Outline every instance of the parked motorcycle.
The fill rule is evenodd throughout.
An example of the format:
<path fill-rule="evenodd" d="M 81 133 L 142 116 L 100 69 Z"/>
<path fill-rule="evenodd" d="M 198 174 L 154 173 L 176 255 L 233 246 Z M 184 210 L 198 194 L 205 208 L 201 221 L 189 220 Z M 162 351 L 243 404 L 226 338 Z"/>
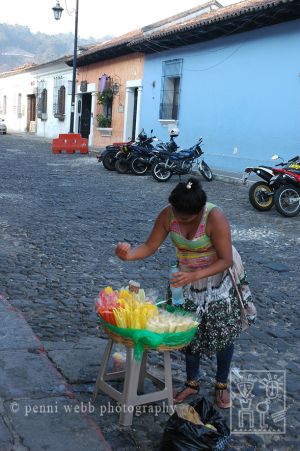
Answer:
<path fill-rule="evenodd" d="M 203 140 L 201 137 L 196 144 L 189 149 L 185 150 L 178 150 L 171 154 L 167 152 L 162 152 L 160 159 L 162 160 L 153 165 L 152 170 L 152 174 L 155 179 L 160 182 L 165 182 L 169 180 L 174 174 L 181 175 L 190 173 L 192 169 L 194 164 L 204 152 L 202 150 L 200 146 Z M 198 170 L 206 180 L 211 181 L 213 180 L 213 175 L 211 170 L 203 158 L 198 166 Z"/>
<path fill-rule="evenodd" d="M 130 163 L 130 168 L 133 173 L 137 175 L 144 175 L 154 164 L 158 162 L 162 153 L 165 152 L 172 153 L 176 151 L 178 147 L 174 139 L 179 134 L 179 130 L 174 128 L 170 132 L 170 138 L 169 142 L 164 142 L 160 141 L 155 137 L 153 138 L 154 146 L 152 149 L 141 148 L 133 146 L 132 156 Z"/>
<path fill-rule="evenodd" d="M 96 157 L 99 163 L 102 162 L 102 163 L 106 170 L 113 171 L 115 170 L 116 154 L 124 147 L 130 146 L 133 142 L 134 141 L 128 141 L 126 142 L 116 142 L 111 145 L 106 146 L 105 150 L 100 154 L 99 153 Z"/>
<path fill-rule="evenodd" d="M 295 169 L 295 165 L 292 165 L 292 168 L 285 169 L 274 169 L 274 175 L 270 182 L 270 187 L 273 188 L 274 187 L 275 192 L 274 197 L 274 201 L 276 210 L 283 216 L 288 217 L 294 217 L 300 213 L 300 164 L 298 164 L 299 169 Z"/>
<path fill-rule="evenodd" d="M 131 162 L 134 152 L 145 152 L 150 151 L 153 147 L 153 140 L 156 138 L 153 136 L 147 137 L 147 136 L 143 129 L 141 133 L 138 136 L 138 140 L 130 145 L 122 147 L 122 149 L 116 154 L 115 159 L 116 157 L 115 167 L 117 171 L 122 174 L 126 173 L 130 170 Z M 152 135 L 153 130 L 151 130 Z"/>
<path fill-rule="evenodd" d="M 249 190 L 249 200 L 252 206 L 256 209 L 260 211 L 268 211 L 273 207 L 274 203 L 274 192 L 280 185 L 274 184 L 270 187 L 270 182 L 274 174 L 274 169 L 279 166 L 286 167 L 292 167 L 300 160 L 300 156 L 297 156 L 285 162 L 283 161 L 275 166 L 275 168 L 271 166 L 265 166 L 249 167 L 245 168 L 244 173 L 242 180 L 243 183 L 246 184 L 247 180 L 252 172 L 258 175 L 262 180 L 252 184 Z M 277 155 L 272 156 L 272 160 L 276 160 L 280 157 Z"/>
<path fill-rule="evenodd" d="M 116 170 L 116 163 L 118 159 L 125 157 L 134 143 L 138 143 L 142 146 L 147 146 L 147 136 L 143 128 L 138 136 L 136 141 L 131 140 L 126 142 L 116 142 L 110 145 L 106 146 L 105 150 L 100 154 L 96 156 L 98 162 L 102 162 L 103 165 L 107 170 L 112 171 Z M 123 171 L 122 170 L 122 164 L 120 164 L 119 172 Z M 127 173 L 128 168 L 126 168 Z"/>

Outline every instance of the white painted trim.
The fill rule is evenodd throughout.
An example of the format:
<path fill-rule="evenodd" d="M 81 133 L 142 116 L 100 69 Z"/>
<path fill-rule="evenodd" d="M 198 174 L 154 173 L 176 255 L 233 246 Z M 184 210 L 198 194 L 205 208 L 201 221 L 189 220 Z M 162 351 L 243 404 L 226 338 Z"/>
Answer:
<path fill-rule="evenodd" d="M 163 126 L 167 126 L 171 124 L 173 125 L 175 125 L 173 124 L 178 125 L 178 121 L 177 120 L 169 119 L 159 119 L 160 124 Z"/>
<path fill-rule="evenodd" d="M 141 113 L 142 84 L 142 78 L 137 80 L 130 80 L 126 81 L 126 87 L 125 91 L 126 93 L 125 100 L 125 104 L 123 132 L 123 141 L 127 141 L 129 137 L 130 135 L 131 137 L 132 125 L 133 97 L 134 89 L 138 88 L 137 106 L 136 117 L 136 135 L 138 134 L 140 129 Z"/>
<path fill-rule="evenodd" d="M 126 88 L 138 88 L 142 86 L 142 79 L 137 79 L 139 80 L 130 80 L 126 81 Z"/>

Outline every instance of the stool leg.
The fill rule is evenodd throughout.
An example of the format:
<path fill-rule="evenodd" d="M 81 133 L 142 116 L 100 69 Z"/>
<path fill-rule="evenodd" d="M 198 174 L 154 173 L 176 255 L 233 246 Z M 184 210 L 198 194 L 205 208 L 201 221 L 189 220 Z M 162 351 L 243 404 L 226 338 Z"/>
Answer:
<path fill-rule="evenodd" d="M 147 351 L 145 351 L 143 355 L 141 363 L 139 379 L 137 391 L 138 393 L 139 394 L 144 392 L 144 382 L 146 375 L 146 371 L 147 355 Z"/>
<path fill-rule="evenodd" d="M 139 379 L 140 369 L 141 365 L 141 361 L 136 361 L 134 357 L 134 349 L 127 347 L 126 373 L 125 378 L 123 391 L 122 402 L 122 408 L 120 416 L 119 423 L 124 426 L 130 426 L 132 423 L 134 408 L 136 404 L 137 400 L 137 390 Z"/>
<path fill-rule="evenodd" d="M 168 403 L 169 413 L 173 413 L 174 408 L 173 397 L 173 389 L 172 378 L 171 361 L 170 352 L 168 351 L 164 351 L 164 359 L 165 379 L 165 387 L 167 394 Z"/>
<path fill-rule="evenodd" d="M 93 393 L 93 401 L 95 401 L 98 393 L 100 384 L 104 381 L 104 376 L 105 376 L 108 365 L 111 352 L 113 345 L 113 340 L 109 339 L 107 344 L 105 350 L 100 368 L 97 378 Z"/>

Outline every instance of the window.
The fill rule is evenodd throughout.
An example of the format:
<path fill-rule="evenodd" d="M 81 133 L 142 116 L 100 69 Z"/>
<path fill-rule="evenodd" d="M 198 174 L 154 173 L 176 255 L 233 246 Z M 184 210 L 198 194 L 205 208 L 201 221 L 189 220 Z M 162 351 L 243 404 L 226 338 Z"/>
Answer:
<path fill-rule="evenodd" d="M 47 120 L 47 92 L 46 83 L 42 80 L 38 82 L 38 89 L 37 108 L 37 117 L 43 120 Z"/>
<path fill-rule="evenodd" d="M 62 77 L 54 77 L 53 106 L 53 111 L 54 117 L 58 118 L 60 120 L 64 120 L 65 116 L 65 98 L 66 94 L 65 81 Z"/>
<path fill-rule="evenodd" d="M 42 93 L 41 94 L 41 108 L 42 114 L 46 114 L 47 112 L 47 89 L 43 89 Z"/>
<path fill-rule="evenodd" d="M 17 107 L 17 114 L 18 118 L 21 118 L 22 116 L 22 94 L 20 93 L 18 94 Z"/>
<path fill-rule="evenodd" d="M 183 59 L 176 59 L 174 60 L 164 61 L 163 63 L 162 74 L 160 110 L 159 117 L 162 120 L 177 120 L 179 112 L 180 82 L 182 73 L 182 67 Z"/>
<path fill-rule="evenodd" d="M 5 94 L 3 97 L 3 114 L 7 115 L 5 114 L 7 114 L 7 97 Z"/>

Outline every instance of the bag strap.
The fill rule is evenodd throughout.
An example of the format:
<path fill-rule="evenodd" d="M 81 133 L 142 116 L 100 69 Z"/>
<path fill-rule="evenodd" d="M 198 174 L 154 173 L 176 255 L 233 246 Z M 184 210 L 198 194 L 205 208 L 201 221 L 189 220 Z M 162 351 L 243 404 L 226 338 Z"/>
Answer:
<path fill-rule="evenodd" d="M 230 269 L 229 267 L 228 272 L 231 278 L 233 286 L 234 287 L 238 297 L 240 303 L 242 308 L 244 309 L 245 307 L 240 290 L 237 284 L 233 273 L 231 267 Z"/>

